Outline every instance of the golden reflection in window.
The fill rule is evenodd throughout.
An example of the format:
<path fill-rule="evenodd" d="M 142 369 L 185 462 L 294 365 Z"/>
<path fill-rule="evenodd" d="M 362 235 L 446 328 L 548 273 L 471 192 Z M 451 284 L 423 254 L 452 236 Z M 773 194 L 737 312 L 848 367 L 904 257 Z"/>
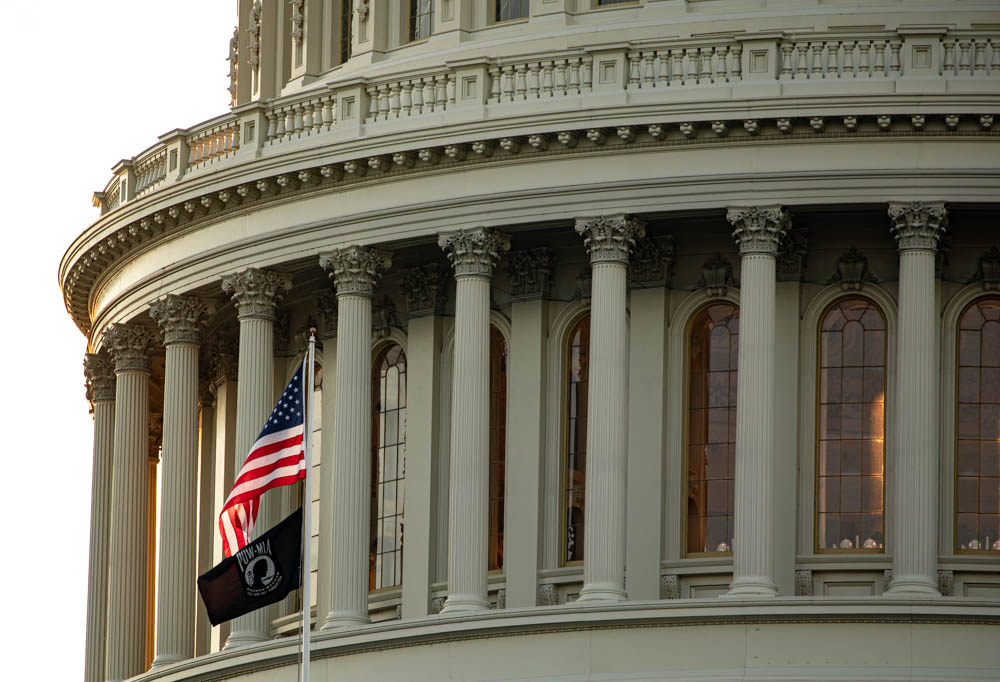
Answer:
<path fill-rule="evenodd" d="M 733 536 L 735 441 L 738 361 L 739 309 L 731 303 L 719 302 L 705 307 L 695 316 L 690 329 L 688 344 L 687 504 L 686 551 L 687 556 L 708 553 L 725 553 L 731 551 Z"/>
<path fill-rule="evenodd" d="M 568 337 L 568 362 L 566 408 L 566 451 L 563 510 L 565 515 L 564 562 L 582 561 L 584 557 L 584 526 L 587 418 L 588 414 L 588 392 L 590 329 L 590 318 L 589 314 L 576 323 Z"/>
<path fill-rule="evenodd" d="M 503 568 L 506 432 L 507 394 L 507 368 L 508 352 L 506 340 L 496 327 L 490 326 L 490 368 L 489 389 L 490 393 L 489 496 L 488 570 L 498 570 Z"/>
<path fill-rule="evenodd" d="M 886 367 L 886 322 L 881 310 L 870 301 L 859 297 L 839 300 L 828 309 L 821 320 L 819 346 L 817 496 L 817 521 L 816 550 L 821 551 L 884 551 L 884 434 Z"/>
<path fill-rule="evenodd" d="M 406 423 L 406 357 L 399 344 L 391 344 L 379 352 L 373 366 L 372 459 L 370 533 L 370 566 L 369 589 L 374 590 L 401 585 L 402 580 Z"/>
<path fill-rule="evenodd" d="M 1000 298 L 981 299 L 969 306 L 961 317 L 958 333 L 957 412 L 956 481 L 956 550 L 1000 552 Z"/>

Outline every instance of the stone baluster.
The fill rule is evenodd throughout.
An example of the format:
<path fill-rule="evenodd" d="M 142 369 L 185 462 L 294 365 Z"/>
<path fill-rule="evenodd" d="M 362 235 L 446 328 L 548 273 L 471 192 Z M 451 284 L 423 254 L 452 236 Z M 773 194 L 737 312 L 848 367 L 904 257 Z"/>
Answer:
<path fill-rule="evenodd" d="M 194 657 L 195 629 L 195 593 L 191 586 L 196 582 L 197 555 L 198 381 L 199 328 L 214 310 L 197 298 L 168 295 L 150 305 L 150 315 L 160 326 L 166 351 L 164 389 L 162 456 L 163 461 L 158 589 L 159 607 L 157 614 L 155 668 Z"/>
<path fill-rule="evenodd" d="M 148 454 L 150 350 L 155 340 L 155 333 L 139 323 L 118 323 L 110 326 L 104 336 L 104 343 L 114 361 L 116 379 L 115 424 L 112 473 L 110 543 L 108 557 L 108 611 L 105 679 L 109 682 L 118 682 L 142 673 L 145 667 L 147 588 L 146 544 L 147 536 L 147 466 Z"/>
<path fill-rule="evenodd" d="M 334 392 L 335 420 L 332 491 L 333 503 L 331 543 L 334 565 L 329 574 L 330 611 L 323 620 L 322 630 L 368 623 L 371 468 L 371 346 L 372 299 L 375 287 L 391 260 L 389 253 L 358 246 L 351 246 L 320 255 L 320 265 L 330 272 L 337 291 L 337 368 Z"/>
<path fill-rule="evenodd" d="M 628 366 L 626 296 L 628 259 L 636 240 L 645 234 L 644 223 L 639 219 L 621 214 L 597 217 L 577 218 L 575 228 L 590 255 L 592 275 L 591 323 L 588 402 L 585 526 L 584 559 L 584 580 L 579 602 L 616 601 L 625 599 L 624 579 L 626 522 L 626 491 L 628 399 Z"/>
<path fill-rule="evenodd" d="M 779 245 L 790 224 L 788 214 L 778 206 L 764 207 L 730 208 L 727 217 L 734 229 L 733 236 L 741 254 L 740 331 L 738 344 L 738 365 L 740 372 L 737 392 L 736 460 L 734 514 L 733 578 L 727 597 L 776 596 L 777 588 L 774 580 L 772 511 L 774 450 L 775 354 L 776 259 Z"/>
<path fill-rule="evenodd" d="M 239 340 L 236 438 L 234 471 L 239 472 L 253 443 L 273 408 L 274 374 L 273 332 L 277 303 L 292 284 L 289 276 L 275 272 L 250 268 L 223 277 L 222 288 L 236 303 L 239 322 Z M 233 620 L 231 632 L 224 648 L 244 646 L 270 639 L 269 608 L 262 608 Z M 276 519 L 271 519 L 274 503 L 265 493 L 261 499 L 254 535 L 258 535 L 268 530 Z"/>
<path fill-rule="evenodd" d="M 938 595 L 937 572 L 938 455 L 937 412 L 937 325 L 935 281 L 935 262 L 938 243 L 947 226 L 947 215 L 944 203 L 890 203 L 891 230 L 897 241 L 899 254 L 899 326 L 897 337 L 896 403 L 898 407 L 895 432 L 895 482 L 892 486 L 887 516 L 891 519 L 894 536 L 889 539 L 893 554 L 892 579 L 885 594 L 895 596 L 917 596 Z"/>
<path fill-rule="evenodd" d="M 510 248 L 507 236 L 485 228 L 473 228 L 439 235 L 439 244 L 445 251 L 454 268 L 456 283 L 456 307 L 451 429 L 449 510 L 448 595 L 441 613 L 485 610 L 489 608 L 487 588 L 489 467 L 489 318 L 492 271 L 501 253 Z"/>
<path fill-rule="evenodd" d="M 94 425 L 90 539 L 86 629 L 85 682 L 103 682 L 105 671 L 105 641 L 107 629 L 108 566 L 111 502 L 116 379 L 112 362 L 107 352 L 87 354 L 84 361 L 87 391 L 93 406 Z"/>

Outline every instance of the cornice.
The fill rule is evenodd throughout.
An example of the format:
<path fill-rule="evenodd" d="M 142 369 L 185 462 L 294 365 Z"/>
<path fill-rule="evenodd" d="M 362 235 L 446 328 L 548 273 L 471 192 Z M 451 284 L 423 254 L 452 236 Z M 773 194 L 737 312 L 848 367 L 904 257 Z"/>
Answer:
<path fill-rule="evenodd" d="M 947 114 L 922 116 L 917 128 L 909 115 L 892 115 L 909 129 L 881 129 L 876 116 L 847 116 L 827 117 L 821 131 L 816 129 L 815 118 L 755 118 L 750 126 L 744 119 L 722 127 L 713 124 L 719 121 L 702 120 L 671 124 L 654 122 L 607 127 L 568 130 L 564 136 L 546 132 L 535 135 L 517 135 L 518 146 L 507 152 L 500 140 L 513 139 L 508 135 L 489 138 L 474 137 L 462 143 L 424 147 L 415 144 L 394 154 L 417 160 L 412 164 L 391 164 L 387 170 L 371 171 L 362 176 L 344 172 L 345 160 L 252 179 L 242 179 L 229 186 L 167 205 L 153 201 L 137 207 L 133 218 L 74 257 L 69 253 L 82 246 L 83 235 L 65 255 L 60 273 L 65 305 L 79 328 L 86 334 L 90 332 L 89 301 L 94 286 L 109 271 L 143 251 L 199 225 L 274 203 L 361 184 L 377 183 L 412 174 L 459 170 L 468 165 L 544 158 L 568 154 L 609 154 L 653 147 L 680 148 L 707 145 L 769 144 L 773 143 L 854 139 L 1000 137 L 998 127 L 969 130 L 950 125 Z M 368 156 L 351 159 L 359 166 L 368 167 Z M 475 152 L 476 148 L 491 150 L 488 155 Z"/>

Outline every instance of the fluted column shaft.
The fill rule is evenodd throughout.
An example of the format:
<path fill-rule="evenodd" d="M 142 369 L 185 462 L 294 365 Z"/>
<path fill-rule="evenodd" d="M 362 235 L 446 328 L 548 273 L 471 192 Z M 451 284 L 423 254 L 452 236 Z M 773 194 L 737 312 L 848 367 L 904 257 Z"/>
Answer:
<path fill-rule="evenodd" d="M 483 227 L 441 235 L 439 242 L 455 266 L 456 286 L 454 361 L 452 399 L 449 491 L 448 597 L 441 612 L 481 611 L 489 608 L 487 579 L 489 494 L 489 310 L 492 268 L 501 251 L 510 246 L 505 236 Z"/>
<path fill-rule="evenodd" d="M 887 593 L 897 596 L 917 596 L 938 595 L 937 578 L 938 444 L 937 429 L 937 318 L 935 310 L 935 259 L 938 240 L 946 227 L 947 216 L 943 204 L 891 204 L 889 212 L 899 250 L 899 324 L 897 343 L 895 456 L 894 481 L 888 514 L 893 521 L 893 576 Z"/>
<path fill-rule="evenodd" d="M 728 596 L 775 596 L 777 592 L 773 567 L 772 481 L 774 461 L 775 313 L 777 248 L 787 229 L 788 218 L 778 207 L 730 209 L 728 218 L 735 228 L 733 235 L 740 249 L 741 261 L 740 331 L 738 345 L 739 378 L 737 392 L 737 412 L 735 466 L 733 576 Z"/>
<path fill-rule="evenodd" d="M 620 215 L 577 220 L 576 231 L 583 236 L 591 258 L 592 278 L 591 323 L 588 378 L 587 453 L 585 480 L 584 584 L 578 601 L 618 601 L 626 598 L 624 579 L 626 524 L 627 434 L 628 395 L 627 302 L 627 268 L 628 256 L 635 239 L 644 235 L 642 221 Z"/>
<path fill-rule="evenodd" d="M 105 642 L 107 626 L 108 564 L 112 486 L 112 467 L 114 440 L 115 392 L 116 380 L 110 360 L 106 355 L 89 354 L 85 361 L 88 386 L 92 395 L 94 422 L 93 455 L 87 610 L 86 631 L 85 682 L 99 682 L 105 679 Z"/>
<path fill-rule="evenodd" d="M 329 612 L 323 620 L 322 629 L 338 628 L 368 622 L 369 554 L 371 476 L 371 345 L 372 295 L 382 270 L 389 265 L 389 257 L 381 252 L 360 247 L 349 247 L 320 257 L 321 265 L 330 270 L 337 289 L 337 364 L 335 384 L 335 422 L 332 477 L 333 504 L 331 536 L 332 568 L 328 575 Z"/>
<path fill-rule="evenodd" d="M 249 269 L 223 278 L 223 289 L 231 295 L 237 306 L 239 331 L 236 437 L 234 472 L 239 472 L 249 453 L 251 447 L 273 409 L 274 371 L 274 350 L 273 328 L 278 300 L 292 285 L 289 277 L 274 272 Z M 233 619 L 231 632 L 225 645 L 227 649 L 270 640 L 270 608 L 265 607 Z M 258 514 L 253 533 L 255 537 L 267 531 L 275 522 L 272 511 L 277 501 L 265 494 L 261 496 Z"/>
<path fill-rule="evenodd" d="M 146 543 L 147 537 L 147 476 L 149 412 L 149 349 L 153 340 L 153 333 L 140 325 L 115 324 L 104 335 L 115 362 L 116 389 L 112 484 L 111 529 L 108 572 L 108 625 L 105 680 L 118 682 L 142 673 L 145 668 L 147 591 Z"/>

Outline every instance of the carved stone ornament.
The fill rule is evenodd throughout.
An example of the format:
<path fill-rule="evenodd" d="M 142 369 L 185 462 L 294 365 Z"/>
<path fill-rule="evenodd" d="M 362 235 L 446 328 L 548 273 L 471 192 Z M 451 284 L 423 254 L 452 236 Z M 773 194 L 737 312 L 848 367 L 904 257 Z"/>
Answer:
<path fill-rule="evenodd" d="M 797 570 L 795 573 L 795 596 L 812 596 L 813 592 L 813 576 L 811 570 Z"/>
<path fill-rule="evenodd" d="M 614 215 L 576 218 L 575 231 L 584 238 L 584 245 L 591 258 L 591 263 L 610 262 L 627 263 L 630 253 L 635 246 L 636 240 L 645 236 L 645 223 L 640 219 L 623 214 Z"/>
<path fill-rule="evenodd" d="M 543 583 L 538 586 L 537 602 L 539 606 L 551 606 L 559 604 L 559 600 L 557 586 L 551 583 Z"/>
<path fill-rule="evenodd" d="M 741 255 L 758 253 L 776 255 L 781 242 L 790 227 L 790 216 L 779 206 L 753 206 L 749 207 L 732 207 L 727 212 L 727 218 L 734 229 L 732 235 L 738 246 Z"/>
<path fill-rule="evenodd" d="M 445 304 L 447 300 L 447 286 L 448 274 L 447 269 L 437 262 L 424 265 L 401 272 L 402 286 L 407 298 L 407 310 L 409 315 L 414 317 L 444 313 Z"/>
<path fill-rule="evenodd" d="M 294 41 L 298 44 L 303 43 L 304 31 L 304 11 L 303 13 L 304 0 L 288 0 L 291 7 L 291 22 L 292 26 L 291 33 Z"/>
<path fill-rule="evenodd" d="M 319 316 L 320 322 L 319 330 L 321 338 L 336 338 L 338 321 L 338 306 L 336 294 L 333 290 L 328 289 L 321 292 L 316 299 L 316 310 Z"/>
<path fill-rule="evenodd" d="M 230 40 L 229 47 L 229 54 L 227 60 L 229 63 L 229 86 L 228 90 L 230 94 L 230 108 L 234 107 L 237 101 L 238 87 L 239 37 L 239 27 L 234 27 L 233 34 Z"/>
<path fill-rule="evenodd" d="M 651 288 L 668 286 L 671 278 L 674 258 L 674 239 L 670 234 L 660 240 L 654 240 L 648 237 L 638 240 L 630 260 L 629 279 L 633 288 Z"/>
<path fill-rule="evenodd" d="M 776 277 L 777 281 L 800 281 L 806 266 L 806 256 L 808 244 L 808 233 L 806 229 L 790 229 L 778 249 Z"/>
<path fill-rule="evenodd" d="M 319 261 L 321 267 L 328 271 L 334 283 L 338 295 L 353 295 L 372 296 L 376 285 L 384 272 L 391 264 L 391 254 L 384 251 L 355 245 L 346 247 L 324 254 L 320 254 Z"/>
<path fill-rule="evenodd" d="M 150 373 L 150 358 L 152 348 L 156 341 L 156 333 L 149 328 L 139 323 L 116 323 L 109 326 L 104 333 L 104 344 L 114 361 L 115 372 L 134 371 Z"/>
<path fill-rule="evenodd" d="M 436 614 L 440 613 L 443 607 L 447 597 L 440 596 L 431 598 L 430 603 L 430 609 L 431 613 Z"/>
<path fill-rule="evenodd" d="M 987 251 L 979 258 L 977 268 L 970 282 L 980 282 L 985 290 L 990 291 L 995 291 L 1000 290 L 1000 248 L 994 246 Z"/>
<path fill-rule="evenodd" d="M 660 580 L 660 599 L 664 599 L 671 600 L 680 598 L 679 576 L 675 574 L 661 575 Z"/>
<path fill-rule="evenodd" d="M 171 345 L 177 343 L 200 344 L 200 328 L 207 323 L 207 318 L 215 312 L 214 306 L 199 299 L 192 297 L 170 294 L 150 304 L 149 314 L 157 323 L 162 331 L 164 345 Z"/>
<path fill-rule="evenodd" d="M 739 282 L 734 278 L 732 264 L 721 253 L 717 252 L 703 264 L 701 276 L 696 284 L 696 288 L 704 289 L 708 297 L 716 297 L 725 295 L 728 287 L 738 288 Z"/>
<path fill-rule="evenodd" d="M 846 291 L 857 291 L 861 289 L 865 282 L 875 282 L 879 280 L 868 270 L 868 259 L 862 252 L 853 246 L 837 260 L 837 270 L 827 283 L 839 283 L 842 289 Z"/>
<path fill-rule="evenodd" d="M 203 408 L 214 408 L 215 404 L 215 398 L 214 385 L 210 377 L 203 375 L 199 377 L 198 394 L 199 406 Z"/>
<path fill-rule="evenodd" d="M 912 249 L 927 250 L 935 250 L 947 226 L 947 211 L 943 202 L 927 203 L 917 201 L 906 203 L 890 203 L 888 211 L 891 222 L 891 232 L 896 239 L 900 251 Z"/>
<path fill-rule="evenodd" d="M 491 277 L 493 269 L 502 253 L 510 249 L 510 241 L 506 234 L 484 227 L 477 227 L 439 234 L 438 244 L 445 252 L 455 271 L 455 277 L 472 276 Z"/>
<path fill-rule="evenodd" d="M 357 0 L 357 6 L 356 11 L 361 21 L 367 20 L 369 12 L 369 4 L 368 0 Z"/>
<path fill-rule="evenodd" d="M 116 378 L 112 361 L 107 351 L 95 354 L 91 353 L 86 354 L 84 359 L 85 383 L 87 399 L 92 402 L 105 401 L 114 401 L 116 393 Z"/>
<path fill-rule="evenodd" d="M 496 609 L 506 609 L 506 589 L 501 589 L 497 593 Z"/>
<path fill-rule="evenodd" d="M 290 314 L 287 310 L 276 311 L 274 322 L 272 329 L 273 347 L 273 351 L 276 356 L 282 356 L 288 353 L 290 338 Z"/>
<path fill-rule="evenodd" d="M 243 271 L 223 276 L 222 287 L 237 305 L 239 319 L 250 318 L 275 319 L 277 303 L 292 286 L 292 281 L 289 276 L 281 273 L 253 268 L 249 268 Z"/>
<path fill-rule="evenodd" d="M 236 381 L 238 377 L 238 344 L 234 337 L 222 334 L 217 334 L 206 345 L 206 352 L 211 372 L 211 379 L 216 384 L 220 384 L 226 381 Z"/>
<path fill-rule="evenodd" d="M 394 301 L 386 295 L 382 299 L 375 301 L 372 307 L 372 331 L 373 339 L 378 340 L 384 339 L 389 337 L 392 328 L 400 329 L 402 325 Z"/>
<path fill-rule="evenodd" d="M 883 573 L 883 583 L 884 585 L 883 590 L 887 590 L 892 582 L 893 577 L 893 573 L 892 569 L 885 569 Z"/>
<path fill-rule="evenodd" d="M 512 297 L 521 300 L 544 299 L 550 298 L 556 257 L 547 246 L 532 249 L 512 251 L 508 254 L 505 260 L 506 272 L 509 279 Z"/>
<path fill-rule="evenodd" d="M 938 589 L 942 596 L 954 596 L 954 572 L 951 570 L 946 570 L 942 569 L 937 571 L 938 583 Z"/>
<path fill-rule="evenodd" d="M 254 0 L 251 10 L 249 26 L 246 30 L 250 37 L 248 44 L 249 53 L 248 58 L 248 63 L 253 71 L 257 71 L 259 66 L 260 54 L 261 19 L 262 11 L 261 0 Z"/>
<path fill-rule="evenodd" d="M 158 462 L 160 458 L 160 451 L 162 444 L 163 425 L 162 421 L 163 413 L 155 412 L 150 412 L 148 416 L 148 429 L 147 433 L 149 449 L 148 454 L 149 459 Z"/>
<path fill-rule="evenodd" d="M 586 302 L 590 301 L 592 294 L 592 286 L 593 272 L 591 266 L 585 266 L 580 272 L 575 279 L 576 287 L 574 294 L 574 298 Z"/>

